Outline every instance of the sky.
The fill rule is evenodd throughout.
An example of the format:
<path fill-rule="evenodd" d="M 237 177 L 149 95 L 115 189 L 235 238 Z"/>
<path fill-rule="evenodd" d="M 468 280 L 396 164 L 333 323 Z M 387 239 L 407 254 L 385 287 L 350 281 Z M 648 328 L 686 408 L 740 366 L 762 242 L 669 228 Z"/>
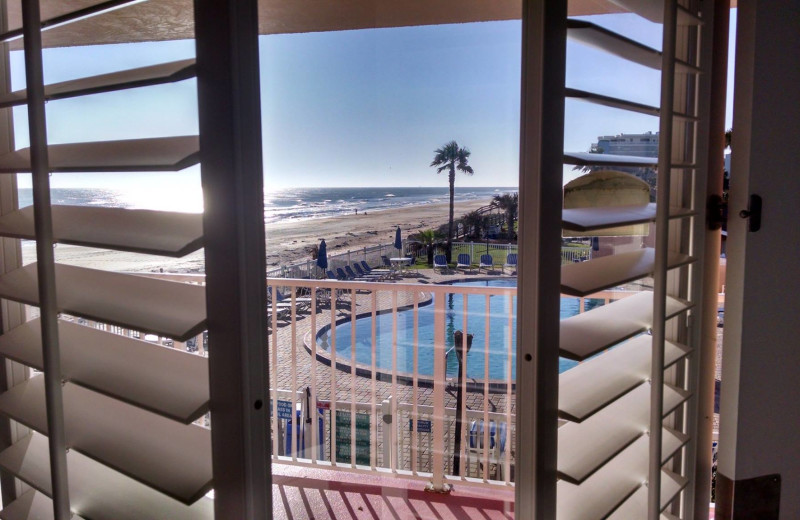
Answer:
<path fill-rule="evenodd" d="M 434 150 L 453 139 L 471 150 L 472 177 L 459 176 L 457 186 L 516 186 L 518 182 L 520 62 L 521 22 L 511 21 L 436 26 L 267 36 L 260 37 L 262 125 L 265 184 L 268 190 L 302 186 L 446 186 L 446 179 L 429 166 Z M 196 80 L 47 103 L 48 137 L 51 144 L 69 142 L 196 134 L 198 130 Z M 195 54 L 192 40 L 45 50 L 44 59 L 45 83 L 53 82 L 191 57 Z M 660 73 L 627 62 L 570 40 L 567 49 L 567 86 L 657 106 Z M 586 151 L 599 135 L 658 131 L 656 118 L 567 99 L 565 111 L 565 151 Z M 55 187 L 103 187 L 137 189 L 156 179 L 161 187 L 199 186 L 199 166 L 173 174 L 56 174 L 50 182 Z M 586 19 L 660 50 L 660 27 L 633 15 L 606 15 Z M 21 107 L 13 110 L 18 149 L 27 145 L 27 114 Z M 24 87 L 23 53 L 14 51 L 11 57 L 13 89 Z M 731 126 L 732 89 L 729 83 L 727 129 Z M 565 166 L 565 182 L 578 175 Z"/>

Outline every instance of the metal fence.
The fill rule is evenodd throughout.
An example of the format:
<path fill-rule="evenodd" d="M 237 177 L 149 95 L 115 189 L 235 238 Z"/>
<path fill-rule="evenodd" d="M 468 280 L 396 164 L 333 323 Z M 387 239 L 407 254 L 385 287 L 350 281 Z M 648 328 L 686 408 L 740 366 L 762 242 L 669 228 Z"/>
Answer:
<path fill-rule="evenodd" d="M 382 256 L 414 256 L 409 247 L 411 242 L 404 240 L 402 250 L 398 251 L 392 244 L 380 244 L 373 246 L 367 246 L 328 256 L 328 269 L 332 270 L 365 260 L 372 267 L 382 266 Z M 518 252 L 517 244 L 488 243 L 483 242 L 452 242 L 454 256 L 460 253 L 465 253 L 469 254 L 473 264 L 477 265 L 482 254 L 491 254 L 495 261 L 495 265 L 503 265 L 506 261 L 507 255 Z M 274 278 L 324 278 L 325 274 L 316 264 L 316 260 L 310 258 L 304 261 L 272 268 L 267 270 L 267 276 Z M 592 248 L 563 248 L 561 252 L 562 263 L 581 262 L 592 259 Z M 434 248 L 434 254 L 444 254 L 444 249 L 441 245 Z"/>

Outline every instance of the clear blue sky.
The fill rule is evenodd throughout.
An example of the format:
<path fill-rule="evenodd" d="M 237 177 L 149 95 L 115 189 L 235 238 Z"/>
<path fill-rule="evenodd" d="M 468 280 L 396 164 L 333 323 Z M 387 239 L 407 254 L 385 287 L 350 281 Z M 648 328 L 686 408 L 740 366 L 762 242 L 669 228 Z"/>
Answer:
<path fill-rule="evenodd" d="M 447 181 L 428 166 L 434 149 L 452 139 L 471 149 L 474 177 L 459 176 L 456 186 L 512 186 L 517 185 L 520 65 L 520 21 L 270 36 L 260 38 L 264 160 L 267 187 L 306 186 L 442 186 Z M 49 140 L 54 143 L 193 134 L 197 132 L 195 80 L 170 85 L 144 88 L 49 103 L 47 109 Z M 51 49 L 45 52 L 45 81 L 51 82 L 194 56 L 193 41 Z M 573 42 L 568 43 L 567 86 L 658 105 L 659 74 Z M 566 105 L 565 150 L 587 150 L 598 135 L 657 131 L 657 119 L 571 100 Z M 631 15 L 595 16 L 590 20 L 651 46 L 660 49 L 660 27 Z M 124 187 L 138 185 L 157 174 L 64 174 L 53 176 L 52 186 Z M 197 167 L 174 175 L 158 174 L 159 182 L 177 185 L 199 182 Z M 14 109 L 18 148 L 27 145 L 26 111 Z M 15 89 L 24 86 L 22 53 L 12 53 L 12 76 Z"/>

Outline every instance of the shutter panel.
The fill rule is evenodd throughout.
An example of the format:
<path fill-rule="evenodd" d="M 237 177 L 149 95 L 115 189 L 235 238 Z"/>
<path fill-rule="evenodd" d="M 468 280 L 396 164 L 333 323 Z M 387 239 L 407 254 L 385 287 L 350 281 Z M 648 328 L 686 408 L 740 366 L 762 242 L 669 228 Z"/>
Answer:
<path fill-rule="evenodd" d="M 0 276 L 0 297 L 34 306 L 55 304 L 59 340 L 61 390 L 63 405 L 57 414 L 63 416 L 69 502 L 74 518 L 111 519 L 213 519 L 213 501 L 205 497 L 212 487 L 211 436 L 208 429 L 191 423 L 209 411 L 208 363 L 206 358 L 128 337 L 134 331 L 185 341 L 198 335 L 206 328 L 205 288 L 201 285 L 174 282 L 150 277 L 54 264 L 56 301 L 40 301 L 38 264 L 30 264 Z M 53 242 L 180 258 L 203 247 L 202 216 L 170 212 L 70 206 L 51 206 Z M 0 395 L 0 412 L 34 431 L 0 453 L 0 466 L 33 488 L 5 507 L 0 518 L 56 518 L 54 504 L 63 503 L 53 490 L 51 473 L 59 474 L 50 462 L 48 433 L 52 427 L 47 412 L 45 379 L 54 377 L 46 372 L 16 385 Z M 197 135 L 49 145 L 46 149 L 50 172 L 172 172 L 199 163 L 199 140 Z M 43 99 L 47 101 L 181 81 L 195 76 L 195 61 L 189 59 L 44 86 Z M 41 318 L 29 321 L 0 336 L 0 353 L 9 359 L 45 371 L 42 332 L 46 318 L 44 311 Z M 38 240 L 33 213 L 42 207 L 22 208 L 0 217 L 0 237 Z M 31 147 L 0 155 L 0 173 L 32 172 L 37 149 Z M 27 90 L 0 95 L 0 109 L 35 102 L 40 88 L 29 76 Z M 124 8 L 128 2 L 111 1 L 64 15 L 41 24 L 65 23 L 103 9 Z M 33 126 L 32 143 L 46 143 L 46 137 Z M 86 319 L 100 322 L 105 330 L 84 325 Z"/>
<path fill-rule="evenodd" d="M 678 474 L 693 451 L 691 426 L 682 419 L 693 398 L 693 377 L 682 377 L 692 366 L 691 356 L 696 340 L 687 316 L 697 314 L 695 292 L 700 269 L 694 243 L 702 231 L 697 204 L 704 199 L 702 176 L 694 164 L 697 138 L 696 89 L 700 67 L 690 49 L 701 44 L 698 27 L 700 16 L 678 7 L 677 23 L 685 26 L 671 45 L 665 44 L 663 53 L 586 21 L 569 20 L 567 37 L 645 67 L 661 71 L 664 84 L 674 84 L 675 98 L 654 107 L 567 87 L 566 97 L 622 110 L 659 117 L 661 121 L 659 158 L 577 152 L 564 152 L 564 163 L 581 166 L 659 167 L 658 201 L 648 205 L 563 209 L 563 228 L 573 235 L 631 224 L 651 223 L 656 233 L 656 248 L 649 247 L 562 266 L 561 287 L 564 294 L 583 297 L 642 279 L 654 290 L 620 294 L 620 299 L 561 321 L 560 350 L 564 357 L 584 362 L 559 376 L 559 417 L 569 422 L 559 428 L 557 518 L 570 519 L 633 518 L 680 519 L 681 509 L 674 505 L 683 490 L 691 488 L 688 471 Z M 674 1 L 612 1 L 653 21 L 662 22 L 666 6 L 674 12 Z M 667 36 L 677 34 L 674 18 L 663 28 Z M 696 193 L 685 196 L 691 187 Z"/>

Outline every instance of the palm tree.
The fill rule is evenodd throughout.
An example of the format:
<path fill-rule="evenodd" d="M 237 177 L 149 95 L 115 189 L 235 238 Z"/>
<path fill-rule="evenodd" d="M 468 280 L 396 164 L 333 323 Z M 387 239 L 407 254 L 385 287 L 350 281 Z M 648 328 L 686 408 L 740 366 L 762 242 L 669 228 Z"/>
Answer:
<path fill-rule="evenodd" d="M 455 174 L 456 170 L 461 171 L 468 175 L 472 175 L 474 171 L 468 164 L 468 159 L 471 153 L 468 148 L 460 148 L 456 141 L 451 141 L 442 147 L 434 151 L 435 155 L 434 159 L 429 166 L 434 167 L 438 167 L 437 174 L 447 170 L 449 174 L 450 200 L 448 228 L 446 247 L 446 253 L 449 261 L 451 261 L 453 229 L 454 225 L 454 192 Z"/>
<path fill-rule="evenodd" d="M 433 229 L 428 229 L 419 232 L 411 237 L 409 237 L 420 242 L 426 251 L 427 257 L 427 261 L 429 266 L 433 264 L 433 258 L 434 248 L 440 237 L 438 231 Z"/>
<path fill-rule="evenodd" d="M 498 207 L 506 213 L 506 217 L 508 229 L 507 235 L 509 239 L 513 236 L 514 224 L 518 208 L 518 193 L 511 194 L 505 193 L 507 194 L 497 195 L 493 196 L 492 204 Z"/>

